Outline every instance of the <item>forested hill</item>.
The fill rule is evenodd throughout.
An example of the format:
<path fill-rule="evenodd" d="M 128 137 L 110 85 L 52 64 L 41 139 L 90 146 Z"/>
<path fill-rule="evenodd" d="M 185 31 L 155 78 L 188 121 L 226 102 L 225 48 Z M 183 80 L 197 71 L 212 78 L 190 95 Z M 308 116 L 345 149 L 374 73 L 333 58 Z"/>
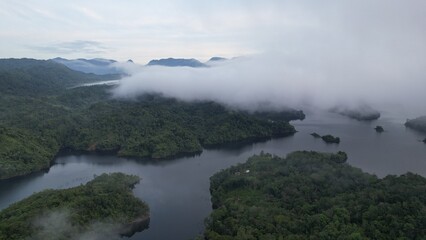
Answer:
<path fill-rule="evenodd" d="M 23 175 L 49 167 L 53 157 L 61 151 L 77 151 L 111 153 L 121 156 L 144 158 L 164 158 L 184 154 L 192 154 L 201 152 L 203 147 L 244 141 L 254 141 L 267 138 L 285 136 L 295 133 L 294 127 L 289 124 L 289 120 L 305 118 L 302 112 L 291 110 L 277 114 L 257 113 L 253 114 L 229 109 L 213 102 L 203 102 L 189 103 L 154 95 L 146 95 L 131 101 L 110 98 L 111 86 L 99 86 L 66 88 L 74 84 L 89 81 L 102 80 L 106 77 L 76 72 L 56 63 L 28 59 L 18 60 L 1 60 L 0 82 L 7 87 L 0 90 L 0 150 L 0 179 Z"/>
<path fill-rule="evenodd" d="M 16 95 L 29 95 L 33 96 L 39 94 L 53 93 L 58 90 L 84 83 L 94 82 L 94 81 L 118 79 L 120 75 L 105 75 L 101 76 L 97 75 L 84 73 L 72 70 L 61 64 L 48 60 L 22 59 L 0 59 L 0 93 Z"/>
<path fill-rule="evenodd" d="M 135 184 L 139 183 L 139 176 L 127 175 L 120 173 L 112 173 L 99 175 L 86 184 L 67 189 L 56 190 L 50 189 L 36 193 L 25 199 L 13 204 L 0 212 L 0 239 L 4 240 L 41 239 L 118 239 L 120 234 L 131 235 L 148 224 L 149 220 L 149 209 L 148 205 L 133 195 L 132 190 Z M 88 232 L 98 237 L 87 238 Z"/>
<path fill-rule="evenodd" d="M 399 176 L 388 176 L 381 179 L 346 164 L 346 154 L 342 152 L 335 154 L 303 151 L 291 153 L 285 158 L 264 154 L 251 157 L 247 162 L 225 170 L 211 177 L 211 191 L 214 210 L 207 222 L 206 239 L 353 239 L 426 239 L 426 178 L 410 173 Z"/>

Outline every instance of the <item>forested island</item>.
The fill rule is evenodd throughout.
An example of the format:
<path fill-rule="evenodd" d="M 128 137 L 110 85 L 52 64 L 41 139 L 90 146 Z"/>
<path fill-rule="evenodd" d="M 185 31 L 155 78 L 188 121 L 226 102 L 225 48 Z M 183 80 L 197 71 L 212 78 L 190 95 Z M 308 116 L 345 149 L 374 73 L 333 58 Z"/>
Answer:
<path fill-rule="evenodd" d="M 313 133 L 309 134 L 315 138 L 321 138 L 321 134 L 320 136 L 319 134 L 315 132 Z"/>
<path fill-rule="evenodd" d="M 333 143 L 338 144 L 340 143 L 340 139 L 341 138 L 330 135 L 325 135 L 321 137 L 324 142 L 329 143 Z"/>
<path fill-rule="evenodd" d="M 149 208 L 144 202 L 134 196 L 131 190 L 139 181 L 139 177 L 120 173 L 99 175 L 87 184 L 72 188 L 60 190 L 46 190 L 36 193 L 25 199 L 13 204 L 0 212 L 0 239 L 14 240 L 29 239 L 113 239 L 122 235 L 131 235 L 136 231 L 140 231 L 149 224 Z"/>
<path fill-rule="evenodd" d="M 258 140 L 291 135 L 297 132 L 288 121 L 305 118 L 301 111 L 290 110 L 280 113 L 253 113 L 231 109 L 212 102 L 184 102 L 154 94 L 148 94 L 132 100 L 127 100 L 112 98 L 110 93 L 114 87 L 103 85 L 84 87 L 72 87 L 86 83 L 120 78 L 120 75 L 105 75 L 101 76 L 74 71 L 57 62 L 28 59 L 0 59 L 0 82 L 3 86 L 0 90 L 0 142 L 0 180 L 22 175 L 48 168 L 56 155 L 62 151 L 79 152 L 93 152 L 114 154 L 121 156 L 143 158 L 164 158 L 184 154 L 193 154 L 201 152 L 203 147 L 214 146 L 222 144 Z"/>
<path fill-rule="evenodd" d="M 406 121 L 405 126 L 418 131 L 426 133 L 426 116 L 423 116 L 413 119 L 410 120 L 410 119 Z"/>
<path fill-rule="evenodd" d="M 342 151 L 336 154 L 301 151 L 292 153 L 285 158 L 262 153 L 252 157 L 245 163 L 224 170 L 212 176 L 210 188 L 214 210 L 206 222 L 205 239 L 212 239 L 402 239 L 423 239 L 426 235 L 426 178 L 410 173 L 399 176 L 390 175 L 382 179 L 366 173 L 345 163 L 347 156 Z"/>
<path fill-rule="evenodd" d="M 335 143 L 335 144 L 339 144 L 340 142 L 340 138 L 329 134 L 322 136 L 315 132 L 314 132 L 309 135 L 313 136 L 315 138 L 320 138 L 325 142 L 328 144 Z"/>
<path fill-rule="evenodd" d="M 384 132 L 384 128 L 381 126 L 376 126 L 375 129 L 376 132 L 380 133 Z"/>
<path fill-rule="evenodd" d="M 371 121 L 379 119 L 381 115 L 380 112 L 370 107 L 365 105 L 349 108 L 345 107 L 336 107 L 332 109 L 331 108 L 331 112 L 337 113 L 343 116 L 344 116 L 360 121 Z"/>

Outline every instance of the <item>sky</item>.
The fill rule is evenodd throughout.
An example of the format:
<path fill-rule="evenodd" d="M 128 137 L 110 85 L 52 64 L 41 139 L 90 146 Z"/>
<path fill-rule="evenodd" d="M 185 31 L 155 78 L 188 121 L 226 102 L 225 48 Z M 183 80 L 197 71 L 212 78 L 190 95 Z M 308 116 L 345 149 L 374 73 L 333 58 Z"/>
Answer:
<path fill-rule="evenodd" d="M 0 49 L 1 57 L 22 57 L 49 58 L 60 56 L 68 58 L 90 57 L 100 57 L 116 59 L 122 61 L 130 59 L 143 63 L 155 58 L 170 57 L 191 57 L 206 60 L 213 56 L 231 57 L 256 53 L 265 50 L 261 47 L 264 31 L 273 34 L 277 25 L 284 25 L 290 28 L 300 25 L 312 24 L 309 19 L 298 19 L 297 14 L 286 10 L 280 1 L 222 0 L 215 1 L 187 0 L 134 1 L 130 0 L 98 0 L 86 1 L 28 0 L 24 1 L 2 0 L 0 4 Z M 282 9 L 275 11 L 278 4 Z"/>
<path fill-rule="evenodd" d="M 195 58 L 206 60 L 213 56 L 233 57 L 272 51 L 298 51 L 302 48 L 338 47 L 337 51 L 346 50 L 373 40 L 377 46 L 402 42 L 410 40 L 414 48 L 420 46 L 424 49 L 424 36 L 426 17 L 426 2 L 421 0 L 363 0 L 355 1 L 275 0 L 218 0 L 214 1 L 200 0 L 93 0 L 89 1 L 81 0 L 66 1 L 48 0 L 1 0 L 0 5 L 0 57 L 19 57 L 50 58 L 59 56 L 69 58 L 86 58 L 99 57 L 110 58 L 122 61 L 129 59 L 144 63 L 154 58 L 173 57 Z M 401 31 L 415 36 L 396 36 Z"/>

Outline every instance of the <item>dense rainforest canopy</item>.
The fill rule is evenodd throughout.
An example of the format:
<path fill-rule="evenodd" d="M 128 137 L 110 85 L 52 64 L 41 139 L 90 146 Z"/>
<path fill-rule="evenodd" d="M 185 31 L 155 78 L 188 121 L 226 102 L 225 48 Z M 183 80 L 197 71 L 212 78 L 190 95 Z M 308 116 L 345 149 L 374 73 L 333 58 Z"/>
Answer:
<path fill-rule="evenodd" d="M 13 204 L 0 212 L 0 239 L 5 240 L 38 239 L 79 239 L 78 236 L 92 231 L 98 235 L 103 233 L 107 234 L 108 239 L 113 239 L 115 235 L 127 234 L 128 225 L 136 220 L 141 219 L 148 221 L 149 217 L 149 209 L 146 204 L 134 196 L 131 190 L 139 181 L 139 177 L 120 173 L 113 173 L 111 174 L 102 174 L 86 184 L 72 188 L 60 190 L 46 190 L 36 193 L 25 199 Z"/>
<path fill-rule="evenodd" d="M 144 158 L 163 158 L 183 154 L 193 154 L 201 151 L 203 147 L 227 143 L 255 140 L 289 135 L 295 133 L 294 127 L 289 124 L 289 120 L 305 118 L 301 111 L 290 110 L 278 113 L 252 113 L 230 109 L 212 102 L 183 102 L 153 94 L 148 94 L 132 100 L 115 99 L 111 97 L 112 86 L 101 85 L 86 87 L 72 87 L 84 83 L 118 78 L 118 75 L 106 75 L 100 76 L 74 71 L 58 63 L 28 59 L 1 59 L 0 67 L 0 139 L 0 179 L 23 175 L 49 167 L 53 157 L 61 151 L 91 151 L 112 153 L 121 156 Z"/>
<path fill-rule="evenodd" d="M 206 239 L 316 239 L 426 239 L 426 178 L 410 173 L 399 176 L 388 176 L 382 179 L 366 173 L 345 163 L 347 156 L 342 152 L 335 154 L 302 151 L 291 153 L 285 158 L 264 154 L 251 157 L 247 162 L 222 171 L 211 177 L 211 191 L 214 210 L 208 220 L 205 235 Z"/>

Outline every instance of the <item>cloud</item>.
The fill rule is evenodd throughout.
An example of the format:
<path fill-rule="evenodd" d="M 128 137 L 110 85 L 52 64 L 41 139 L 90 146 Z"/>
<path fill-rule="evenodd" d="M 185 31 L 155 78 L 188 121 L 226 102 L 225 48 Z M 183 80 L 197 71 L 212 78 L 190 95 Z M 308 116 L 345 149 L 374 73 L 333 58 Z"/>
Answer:
<path fill-rule="evenodd" d="M 115 91 L 116 97 L 134 97 L 147 92 L 155 92 L 187 101 L 202 100 L 212 100 L 231 106 L 248 109 L 262 108 L 266 105 L 272 108 L 280 109 L 286 107 L 327 109 L 339 105 L 345 106 L 366 104 L 383 111 L 396 111 L 403 116 L 423 115 L 426 98 L 423 92 L 426 87 L 426 30 L 425 2 L 416 0 L 411 1 L 383 0 L 372 1 L 362 0 L 358 1 L 326 1 L 319 3 L 312 1 L 266 1 L 265 5 L 258 11 L 249 4 L 245 15 L 253 17 L 243 32 L 252 45 L 262 49 L 262 53 L 233 60 L 205 69 L 152 67 L 124 67 L 132 76 L 123 79 Z"/>
<path fill-rule="evenodd" d="M 29 48 L 41 51 L 58 54 L 72 54 L 76 53 L 85 54 L 101 54 L 106 53 L 109 48 L 104 46 L 102 43 L 94 41 L 80 40 L 64 42 L 57 43 L 53 43 L 46 46 L 30 46 Z"/>
<path fill-rule="evenodd" d="M 117 239 L 117 240 L 121 239 L 119 233 L 119 228 L 115 225 L 111 223 L 99 223 L 101 222 L 92 223 L 87 226 L 85 226 L 84 230 L 76 226 L 71 223 L 70 219 L 72 215 L 70 211 L 66 209 L 61 210 L 57 210 L 51 211 L 35 218 L 33 222 L 33 227 L 38 230 L 29 238 L 27 240 L 59 239 L 93 240 L 111 239 L 112 240 Z"/>
<path fill-rule="evenodd" d="M 93 10 L 86 7 L 76 7 L 75 9 L 81 13 L 86 17 L 96 20 L 100 21 L 104 19 L 101 15 Z"/>

